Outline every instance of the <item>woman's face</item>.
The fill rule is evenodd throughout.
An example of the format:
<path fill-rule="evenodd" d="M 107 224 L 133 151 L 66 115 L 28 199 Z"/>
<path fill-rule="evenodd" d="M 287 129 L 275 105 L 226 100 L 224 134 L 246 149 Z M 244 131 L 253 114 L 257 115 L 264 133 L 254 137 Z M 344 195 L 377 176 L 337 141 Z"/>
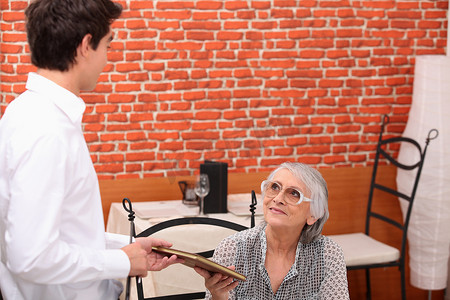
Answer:
<path fill-rule="evenodd" d="M 285 227 L 290 229 L 299 230 L 300 233 L 305 223 L 312 224 L 316 221 L 311 215 L 309 202 L 304 201 L 298 205 L 288 204 L 285 199 L 285 189 L 289 187 L 295 188 L 303 193 L 305 197 L 310 198 L 310 193 L 305 184 L 294 176 L 288 169 L 280 169 L 274 176 L 272 181 L 277 183 L 283 188 L 276 197 L 272 198 L 265 196 L 263 202 L 263 209 L 266 222 L 271 226 L 275 228 L 281 228 Z"/>

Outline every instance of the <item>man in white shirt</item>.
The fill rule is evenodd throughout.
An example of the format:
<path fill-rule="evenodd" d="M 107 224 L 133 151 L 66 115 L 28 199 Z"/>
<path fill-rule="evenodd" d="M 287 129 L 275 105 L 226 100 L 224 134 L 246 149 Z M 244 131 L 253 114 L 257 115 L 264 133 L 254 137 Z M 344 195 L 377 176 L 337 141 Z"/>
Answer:
<path fill-rule="evenodd" d="M 129 237 L 105 234 L 98 181 L 81 127 L 85 104 L 79 96 L 80 91 L 93 89 L 99 76 L 107 61 L 107 49 L 112 39 L 111 23 L 120 16 L 122 7 L 108 0 L 34 0 L 26 10 L 28 41 L 30 45 L 32 63 L 38 68 L 38 72 L 29 74 L 25 92 L 8 106 L 0 122 L 0 288 L 6 300 L 27 299 L 117 299 L 123 287 L 113 278 L 124 278 L 128 276 L 146 276 L 148 271 L 159 270 L 179 261 L 175 255 L 168 259 L 150 250 L 153 245 L 172 246 L 167 242 L 149 238 L 137 239 L 135 243 L 128 245 Z"/>

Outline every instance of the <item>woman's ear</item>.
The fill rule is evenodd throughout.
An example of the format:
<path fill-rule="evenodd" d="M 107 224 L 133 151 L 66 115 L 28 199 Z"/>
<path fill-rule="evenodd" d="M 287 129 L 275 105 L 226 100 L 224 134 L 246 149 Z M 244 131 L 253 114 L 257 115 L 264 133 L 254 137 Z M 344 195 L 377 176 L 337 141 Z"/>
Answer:
<path fill-rule="evenodd" d="M 313 225 L 318 219 L 313 216 L 311 216 L 306 219 L 308 220 L 306 220 L 308 225 Z"/>

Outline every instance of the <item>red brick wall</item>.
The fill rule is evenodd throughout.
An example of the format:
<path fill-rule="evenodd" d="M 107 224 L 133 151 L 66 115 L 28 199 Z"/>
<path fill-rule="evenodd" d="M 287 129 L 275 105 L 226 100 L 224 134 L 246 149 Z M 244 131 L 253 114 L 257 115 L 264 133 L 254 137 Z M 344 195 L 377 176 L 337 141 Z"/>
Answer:
<path fill-rule="evenodd" d="M 387 130 L 392 134 L 401 134 L 405 126 L 412 98 L 412 88 L 415 56 L 427 54 L 445 54 L 448 1 L 407 0 L 403 1 L 300 0 L 233 1 L 156 1 L 132 0 L 121 2 L 125 8 L 122 18 L 114 24 L 115 37 L 109 57 L 110 63 L 101 76 L 96 90 L 82 95 L 88 105 L 84 120 L 85 135 L 100 178 L 117 178 L 193 174 L 204 159 L 227 161 L 231 172 L 250 172 L 270 169 L 285 160 L 303 161 L 321 167 L 357 166 L 370 164 L 382 114 L 389 114 L 392 121 Z M 23 11 L 29 1 L 1 1 L 1 78 L 1 111 L 24 89 L 27 73 L 32 70 L 27 50 Z"/>

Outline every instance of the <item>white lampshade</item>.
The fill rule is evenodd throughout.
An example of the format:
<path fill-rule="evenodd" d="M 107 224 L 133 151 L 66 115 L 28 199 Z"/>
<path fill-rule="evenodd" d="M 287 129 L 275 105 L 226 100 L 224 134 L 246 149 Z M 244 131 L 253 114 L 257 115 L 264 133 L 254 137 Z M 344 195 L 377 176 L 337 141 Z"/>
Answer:
<path fill-rule="evenodd" d="M 439 131 L 439 136 L 430 142 L 427 152 L 412 211 L 408 232 L 408 240 L 410 260 L 411 284 L 416 287 L 428 290 L 438 290 L 446 288 L 447 282 L 449 250 L 450 244 L 450 57 L 436 55 L 430 56 L 417 56 L 416 61 L 412 104 L 407 124 L 403 136 L 413 138 L 423 147 L 429 131 L 434 128 Z M 399 170 L 397 176 L 397 184 L 399 191 L 408 194 L 414 183 L 414 177 L 406 171 Z M 406 145 L 402 145 L 399 154 L 399 160 L 405 164 L 416 162 L 418 158 L 413 150 Z M 400 199 L 402 210 L 406 214 L 404 200 Z"/>

